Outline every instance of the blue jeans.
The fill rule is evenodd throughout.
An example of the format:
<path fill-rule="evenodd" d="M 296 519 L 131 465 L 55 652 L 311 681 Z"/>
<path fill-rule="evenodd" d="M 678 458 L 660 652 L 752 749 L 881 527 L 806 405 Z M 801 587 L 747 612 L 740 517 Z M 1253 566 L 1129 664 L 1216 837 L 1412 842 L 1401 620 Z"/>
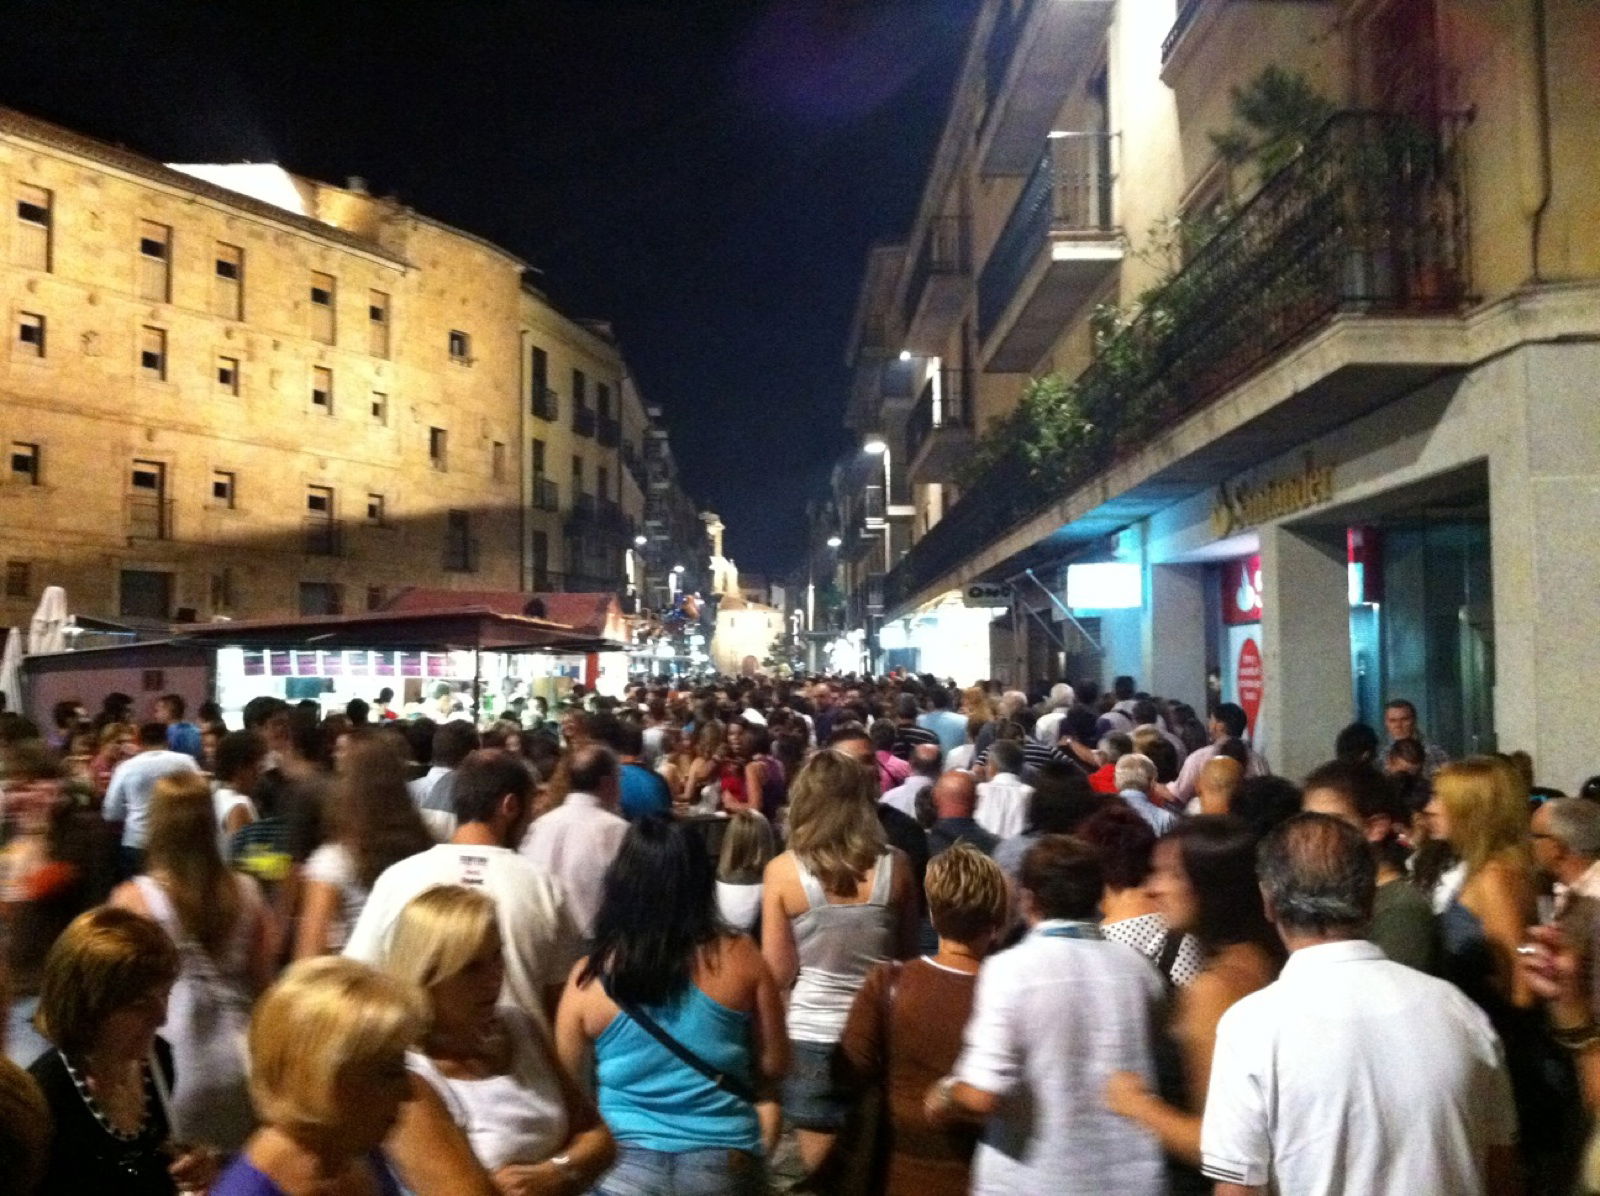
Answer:
<path fill-rule="evenodd" d="M 590 1196 L 764 1196 L 766 1190 L 765 1167 L 760 1156 L 742 1151 L 719 1148 L 670 1153 L 619 1144 L 618 1162 L 593 1189 Z"/>

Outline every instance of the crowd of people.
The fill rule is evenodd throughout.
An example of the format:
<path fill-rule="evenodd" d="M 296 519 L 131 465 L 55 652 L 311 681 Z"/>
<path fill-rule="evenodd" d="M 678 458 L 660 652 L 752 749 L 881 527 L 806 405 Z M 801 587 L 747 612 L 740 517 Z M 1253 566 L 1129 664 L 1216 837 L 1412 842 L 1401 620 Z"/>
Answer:
<path fill-rule="evenodd" d="M 1141 692 L 1134 679 L 1010 690 L 901 677 L 633 685 L 620 699 L 586 693 L 479 728 L 457 705 L 397 715 L 389 691 L 335 713 L 263 696 L 245 706 L 240 727 L 167 694 L 138 723 L 133 699 L 114 693 L 96 714 L 61 702 L 48 729 L 0 713 L 0 874 L 6 1055 L 0 1063 L 0 1189 L 22 1193 L 699 1196 L 752 1196 L 779 1188 L 826 1193 L 1547 1194 L 1600 1193 L 1590 1125 L 1600 1101 L 1600 777 L 1563 792 L 1540 783 L 1525 753 L 1450 760 L 1399 698 L 1376 727 L 1329 728 L 1329 760 L 1302 778 L 1280 777 L 1250 744 L 1246 712 L 1225 702 L 1203 712 Z"/>

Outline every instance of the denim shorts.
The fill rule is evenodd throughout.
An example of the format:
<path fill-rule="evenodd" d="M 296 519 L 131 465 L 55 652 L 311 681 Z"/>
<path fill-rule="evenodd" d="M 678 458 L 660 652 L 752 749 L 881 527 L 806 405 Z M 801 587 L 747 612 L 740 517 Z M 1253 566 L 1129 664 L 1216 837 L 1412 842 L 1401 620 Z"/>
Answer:
<path fill-rule="evenodd" d="M 765 1166 L 761 1156 L 742 1151 L 719 1148 L 670 1153 L 622 1144 L 619 1148 L 617 1164 L 592 1188 L 590 1196 L 764 1196 L 767 1190 Z"/>
<path fill-rule="evenodd" d="M 835 1133 L 845 1128 L 855 1099 L 840 1089 L 834 1080 L 832 1062 L 837 1045 L 794 1040 L 792 1044 L 792 1066 L 782 1086 L 783 1111 L 787 1119 L 798 1128 L 814 1132 Z"/>

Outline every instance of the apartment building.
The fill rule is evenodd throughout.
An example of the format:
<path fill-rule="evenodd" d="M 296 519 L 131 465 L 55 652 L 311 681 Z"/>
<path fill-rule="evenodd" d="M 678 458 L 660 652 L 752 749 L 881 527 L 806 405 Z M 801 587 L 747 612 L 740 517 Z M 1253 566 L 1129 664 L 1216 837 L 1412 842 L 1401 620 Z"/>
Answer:
<path fill-rule="evenodd" d="M 1216 695 L 1246 704 L 1257 743 L 1290 775 L 1324 758 L 1336 728 L 1356 716 L 1375 723 L 1388 696 L 1414 700 L 1427 733 L 1451 751 L 1528 748 L 1551 784 L 1570 784 L 1592 763 L 1581 711 L 1586 678 L 1600 665 L 1600 638 L 1569 600 L 1600 582 L 1600 410 L 1583 393 L 1600 360 L 1600 202 L 1590 182 L 1600 161 L 1596 95 L 1575 83 L 1600 55 L 1600 10 L 1574 0 L 1306 0 L 987 0 L 979 14 L 914 225 L 868 258 L 853 340 L 849 425 L 888 451 L 862 474 L 844 527 L 884 569 L 882 615 L 864 620 L 867 638 L 916 659 L 971 633 L 974 609 L 985 613 L 989 654 L 968 669 L 1018 682 L 1131 673 L 1151 690 L 1201 706 Z M 910 499 L 873 514 L 875 487 Z M 892 533 L 898 517 L 909 528 L 903 553 Z"/>
<path fill-rule="evenodd" d="M 645 486 L 644 544 L 639 546 L 639 558 L 644 580 L 643 597 L 647 607 L 658 612 L 670 609 L 682 594 L 710 594 L 706 532 L 696 505 L 684 490 L 660 408 L 647 406 L 642 458 Z"/>
<path fill-rule="evenodd" d="M 401 587 L 524 590 L 537 586 L 627 590 L 623 553 L 644 503 L 622 478 L 622 355 L 609 331 L 568 319 L 524 283 L 525 263 L 499 247 L 368 192 L 359 179 L 339 188 L 263 164 L 168 166 L 9 110 L 0 110 L 0 191 L 6 198 L 0 246 L 0 300 L 8 327 L 0 363 L 0 435 L 7 449 L 0 491 L 4 619 L 24 623 L 44 585 L 64 585 L 74 612 L 137 623 L 332 613 L 381 607 Z"/>

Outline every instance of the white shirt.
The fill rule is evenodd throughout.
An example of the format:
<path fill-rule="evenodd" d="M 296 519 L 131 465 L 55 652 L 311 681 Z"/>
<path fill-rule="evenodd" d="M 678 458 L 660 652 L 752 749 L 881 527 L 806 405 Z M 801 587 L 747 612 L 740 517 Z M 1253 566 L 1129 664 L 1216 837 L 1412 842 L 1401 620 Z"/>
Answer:
<path fill-rule="evenodd" d="M 505 954 L 506 982 L 501 996 L 546 1026 L 543 1002 L 545 989 L 563 984 L 571 966 L 581 954 L 582 943 L 565 894 L 558 882 L 546 871 L 507 847 L 441 844 L 393 864 L 378 877 L 342 953 L 378 966 L 382 960 L 394 925 L 406 903 L 432 885 L 461 885 L 481 889 L 495 901 Z"/>
<path fill-rule="evenodd" d="M 1218 754 L 1219 745 L 1211 744 L 1193 752 L 1184 760 L 1177 779 L 1170 788 L 1178 802 L 1186 804 L 1197 795 L 1198 779 L 1206 764 Z M 1270 770 L 1265 759 L 1252 748 L 1247 748 L 1248 762 L 1244 775 L 1253 777 L 1270 775 Z"/>
<path fill-rule="evenodd" d="M 1066 714 L 1066 708 L 1052 710 L 1038 718 L 1034 728 L 1034 737 L 1037 742 L 1048 747 L 1055 747 L 1059 738 L 1059 727 Z"/>
<path fill-rule="evenodd" d="M 905 781 L 882 794 L 880 801 L 914 818 L 916 814 L 915 807 L 917 795 L 933 784 L 934 779 L 914 772 Z"/>
<path fill-rule="evenodd" d="M 251 798 L 225 785 L 218 785 L 213 791 L 213 806 L 219 837 L 219 844 L 226 859 L 228 832 L 226 826 L 227 820 L 232 811 L 241 806 L 246 809 L 252 822 L 257 819 L 257 811 Z"/>
<path fill-rule="evenodd" d="M 539 817 L 529 828 L 519 852 L 552 875 L 564 886 L 575 922 L 585 939 L 590 935 L 601 904 L 604 874 L 617 854 L 629 825 L 622 817 L 602 807 L 598 798 L 588 793 L 571 792 L 560 806 Z"/>
<path fill-rule="evenodd" d="M 973 1161 L 971 1191 L 974 1195 L 1157 1196 L 1167 1190 L 1158 1140 L 1134 1122 L 1111 1113 L 1104 1105 L 1105 1080 L 1113 1072 L 1127 1069 L 1154 1086 L 1150 1025 L 1164 986 L 1153 967 L 1132 948 L 1098 938 L 1055 938 L 1052 932 L 1098 929 L 1071 923 L 1042 922 L 1018 945 L 983 962 L 961 1054 L 953 1073 L 958 1080 L 1001 1097 L 999 1109 L 986 1126 Z"/>
<path fill-rule="evenodd" d="M 1484 1162 L 1488 1149 L 1513 1143 L 1517 1125 L 1501 1046 L 1484 1013 L 1453 985 L 1391 961 L 1370 941 L 1324 943 L 1294 951 L 1276 982 L 1234 1003 L 1219 1023 L 1202 1131 L 1202 1171 L 1211 1179 L 1249 1186 L 1273 1185 L 1295 1196 L 1420 1196 L 1423 1192 L 1467 1196 L 1485 1192 Z"/>
<path fill-rule="evenodd" d="M 728 926 L 741 933 L 751 934 L 760 915 L 764 886 L 760 881 L 748 884 L 735 884 L 718 880 L 716 884 L 716 896 L 719 915 Z"/>
<path fill-rule="evenodd" d="M 1002 772 L 990 780 L 976 785 L 977 802 L 974 818 L 983 828 L 1002 838 L 1008 838 L 1022 833 L 1026 826 L 1033 788 L 1025 784 L 1014 774 Z"/>
<path fill-rule="evenodd" d="M 198 773 L 199 769 L 194 759 L 187 754 L 163 749 L 155 749 L 141 752 L 117 765 L 110 778 L 101 814 L 106 821 L 123 821 L 122 847 L 143 848 L 146 842 L 149 805 L 157 782 L 163 777 L 186 772 Z"/>
<path fill-rule="evenodd" d="M 328 928 L 328 950 L 336 952 L 342 948 L 368 897 L 368 892 L 359 882 L 354 858 L 344 845 L 330 841 L 316 849 L 307 860 L 303 873 L 305 881 L 329 884 L 339 894 L 339 912 Z"/>
<path fill-rule="evenodd" d="M 965 743 L 951 749 L 946 755 L 944 764 L 945 770 L 971 771 L 972 763 L 976 751 L 974 743 Z"/>

